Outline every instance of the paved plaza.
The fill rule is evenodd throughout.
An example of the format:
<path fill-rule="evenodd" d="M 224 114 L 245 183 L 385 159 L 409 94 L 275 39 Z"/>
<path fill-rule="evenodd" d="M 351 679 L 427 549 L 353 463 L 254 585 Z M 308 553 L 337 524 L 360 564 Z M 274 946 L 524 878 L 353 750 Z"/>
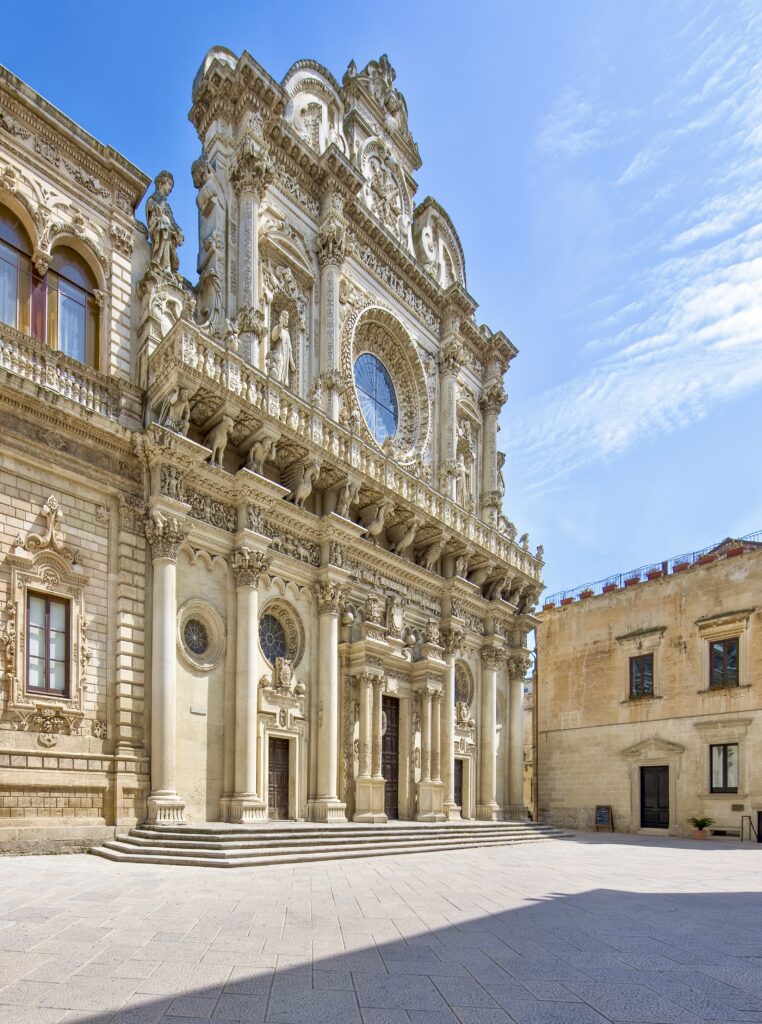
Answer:
<path fill-rule="evenodd" d="M 762 1021 L 762 846 L 586 835 L 571 839 L 500 848 L 240 870 L 119 865 L 84 855 L 3 859 L 0 921 L 0 1024 L 197 1024 L 201 1021 L 318 1024 L 587 1024 L 610 1021 L 646 1024 L 688 1024 L 699 1021 Z"/>

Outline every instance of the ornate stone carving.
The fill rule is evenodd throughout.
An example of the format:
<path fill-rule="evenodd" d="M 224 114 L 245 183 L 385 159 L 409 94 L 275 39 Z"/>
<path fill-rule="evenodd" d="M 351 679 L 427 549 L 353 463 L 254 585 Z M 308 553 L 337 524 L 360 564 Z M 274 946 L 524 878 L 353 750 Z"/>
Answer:
<path fill-rule="evenodd" d="M 131 259 L 134 248 L 134 244 L 132 231 L 113 220 L 110 226 L 109 233 L 113 248 L 127 259 Z"/>
<path fill-rule="evenodd" d="M 440 537 L 424 549 L 419 561 L 420 566 L 429 571 L 433 572 L 437 563 L 443 552 L 447 542 L 447 537 Z"/>
<path fill-rule="evenodd" d="M 344 518 L 349 518 L 349 511 L 351 506 L 356 503 L 359 496 L 359 484 L 348 479 L 340 491 L 336 508 L 336 514 Z"/>
<path fill-rule="evenodd" d="M 310 542 L 295 534 L 275 526 L 271 523 L 264 525 L 260 532 L 271 538 L 271 547 L 274 551 L 316 567 L 320 565 L 320 551 L 318 545 Z"/>
<path fill-rule="evenodd" d="M 262 552 L 247 548 L 241 548 L 233 552 L 230 561 L 231 569 L 233 573 L 236 587 L 250 586 L 257 587 L 262 576 L 268 572 L 270 564 L 269 558 Z"/>
<path fill-rule="evenodd" d="M 392 549 L 395 554 L 402 554 L 414 541 L 417 533 L 422 525 L 422 518 L 414 515 L 409 522 L 403 533 L 397 542 L 393 545 Z"/>
<path fill-rule="evenodd" d="M 461 650 L 465 643 L 466 635 L 464 630 L 457 628 L 447 627 L 441 630 L 440 641 L 447 656 L 454 656 Z"/>
<path fill-rule="evenodd" d="M 20 535 L 16 538 L 16 546 L 33 553 L 49 550 L 61 555 L 68 563 L 75 563 L 78 559 L 78 552 L 64 543 L 62 530 L 63 512 L 58 501 L 52 494 L 42 506 L 42 513 L 46 521 L 46 529 L 43 535 L 30 532 L 24 541 Z"/>
<path fill-rule="evenodd" d="M 225 256 L 226 242 L 225 221 L 226 209 L 222 191 L 216 179 L 213 169 L 203 154 L 192 164 L 192 176 L 194 184 L 198 191 L 196 199 L 199 224 L 199 249 L 197 269 L 199 275 L 198 288 L 198 313 L 200 322 L 213 331 L 218 329 L 224 316 Z"/>
<path fill-rule="evenodd" d="M 224 455 L 230 432 L 234 424 L 233 418 L 227 415 L 223 415 L 221 421 L 212 428 L 205 438 L 204 443 L 207 447 L 211 449 L 211 455 L 209 459 L 209 464 L 218 468 L 222 468 Z"/>
<path fill-rule="evenodd" d="M 438 645 L 440 641 L 440 630 L 439 623 L 434 619 L 429 619 L 425 625 L 424 634 L 425 642 L 429 644 Z"/>
<path fill-rule="evenodd" d="M 338 582 L 329 580 L 319 584 L 318 589 L 318 611 L 320 615 L 327 614 L 339 615 L 343 592 L 342 588 Z"/>
<path fill-rule="evenodd" d="M 193 518 L 230 533 L 236 533 L 238 526 L 238 519 L 236 507 L 226 504 L 206 494 L 189 489 L 185 491 L 185 500 L 190 506 L 189 515 Z"/>
<path fill-rule="evenodd" d="M 507 399 L 506 393 L 501 382 L 495 381 L 485 388 L 480 398 L 479 402 L 480 408 L 484 414 L 498 415 Z"/>
<path fill-rule="evenodd" d="M 296 507 L 303 508 L 312 491 L 314 485 L 320 474 L 320 463 L 316 460 L 303 462 L 296 460 L 282 472 L 282 484 L 289 488 L 288 500 L 292 501 Z"/>
<path fill-rule="evenodd" d="M 152 268 L 175 278 L 179 268 L 177 249 L 184 241 L 183 233 L 176 223 L 168 199 L 174 185 L 174 179 L 170 171 L 162 170 L 154 181 L 155 190 L 146 203 L 146 214 L 150 238 Z"/>
<path fill-rule="evenodd" d="M 173 499 L 181 502 L 185 502 L 184 476 L 177 468 L 171 465 L 164 465 L 161 467 L 160 480 L 160 489 L 162 494 Z"/>
<path fill-rule="evenodd" d="M 491 645 L 480 648 L 480 655 L 481 663 L 484 668 L 497 668 L 504 657 L 504 651 L 499 647 Z"/>
<path fill-rule="evenodd" d="M 266 357 L 268 373 L 273 378 L 289 387 L 292 373 L 296 372 L 296 367 L 291 339 L 289 331 L 289 311 L 285 309 L 280 312 L 278 324 L 272 330 L 270 336 L 270 347 Z"/>
<path fill-rule="evenodd" d="M 321 224 L 317 239 L 317 249 L 318 259 L 321 267 L 331 266 L 341 266 L 346 254 L 346 228 L 340 216 L 332 212 Z"/>
<path fill-rule="evenodd" d="M 266 437 L 254 441 L 249 450 L 247 459 L 246 468 L 262 476 L 264 466 L 267 461 L 274 461 L 277 449 L 277 441 L 273 438 Z"/>
<path fill-rule="evenodd" d="M 385 498 L 380 501 L 366 506 L 360 511 L 360 517 L 370 539 L 375 543 L 381 535 L 383 531 L 386 518 L 394 509 L 394 501 L 390 498 Z"/>
<path fill-rule="evenodd" d="M 239 145 L 230 175 L 236 194 L 240 196 L 245 192 L 252 192 L 260 201 L 268 186 L 272 183 L 275 171 L 275 165 L 268 153 L 257 141 L 251 133 L 246 133 Z"/>
<path fill-rule="evenodd" d="M 149 513 L 145 525 L 145 534 L 151 548 L 153 559 L 168 559 L 176 562 L 179 548 L 190 532 L 190 525 L 180 518 L 154 509 Z"/>

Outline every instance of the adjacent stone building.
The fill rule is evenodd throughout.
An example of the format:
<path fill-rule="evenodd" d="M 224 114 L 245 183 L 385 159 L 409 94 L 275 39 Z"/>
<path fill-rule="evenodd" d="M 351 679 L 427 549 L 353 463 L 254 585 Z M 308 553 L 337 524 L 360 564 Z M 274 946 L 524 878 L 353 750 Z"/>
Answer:
<path fill-rule="evenodd" d="M 5 69 L 0 72 L 0 632 L 3 675 L 0 723 L 0 847 L 75 845 L 139 821 L 310 819 L 318 821 L 483 818 L 523 814 L 521 691 L 543 560 L 503 515 L 503 457 L 497 447 L 497 417 L 506 398 L 502 379 L 517 350 L 503 333 L 477 324 L 460 241 L 447 212 L 432 198 L 414 202 L 419 155 L 388 58 L 348 68 L 341 84 L 316 62 L 300 61 L 277 83 L 249 55 L 213 48 L 193 81 L 191 116 L 202 146 L 190 172 L 198 192 L 198 279 L 180 277 L 177 250 L 186 240 L 171 211 L 172 174 L 157 175 L 142 225 L 133 216 L 150 180 L 113 149 L 96 141 Z"/>
<path fill-rule="evenodd" d="M 729 539 L 712 548 L 661 563 L 546 600 L 537 632 L 537 673 L 530 703 L 534 722 L 534 742 L 529 738 L 534 777 L 527 792 L 536 792 L 540 820 L 582 829 L 594 827 L 596 805 L 611 806 L 615 830 L 677 835 L 690 833 L 689 817 L 711 817 L 716 831 L 737 836 L 745 814 L 759 833 L 762 804 L 762 535 L 738 540 Z M 744 821 L 744 836 L 754 835 Z"/>

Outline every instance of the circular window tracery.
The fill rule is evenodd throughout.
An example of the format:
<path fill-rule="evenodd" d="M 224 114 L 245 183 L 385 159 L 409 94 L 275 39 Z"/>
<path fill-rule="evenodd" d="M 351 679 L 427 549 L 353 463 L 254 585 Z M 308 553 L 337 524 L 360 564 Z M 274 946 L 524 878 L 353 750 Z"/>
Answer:
<path fill-rule="evenodd" d="M 186 645 L 192 653 L 199 656 L 204 654 L 208 650 L 209 644 L 209 636 L 208 631 L 204 623 L 197 616 L 186 620 L 183 631 L 183 638 Z"/>
<path fill-rule="evenodd" d="M 399 419 L 398 403 L 395 388 L 390 374 L 383 362 L 371 352 L 365 352 L 358 357 L 354 366 L 354 377 L 361 409 L 368 428 L 378 443 L 382 444 L 387 437 L 394 436 L 397 430 Z"/>
<path fill-rule="evenodd" d="M 286 634 L 282 624 L 274 614 L 265 614 L 260 618 L 259 633 L 260 644 L 264 655 L 270 664 L 274 665 L 278 657 L 287 658 L 287 647 Z"/>

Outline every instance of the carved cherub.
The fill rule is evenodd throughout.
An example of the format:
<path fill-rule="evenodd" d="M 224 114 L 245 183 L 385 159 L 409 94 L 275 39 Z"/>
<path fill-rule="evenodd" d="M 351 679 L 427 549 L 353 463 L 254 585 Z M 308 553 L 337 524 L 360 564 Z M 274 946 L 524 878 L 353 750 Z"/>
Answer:
<path fill-rule="evenodd" d="M 211 449 L 211 453 L 209 461 L 210 466 L 221 468 L 230 430 L 231 430 L 234 424 L 234 420 L 229 415 L 224 415 L 221 421 L 209 431 L 204 441 L 205 445 Z"/>
<path fill-rule="evenodd" d="M 264 464 L 268 461 L 274 460 L 277 448 L 277 443 L 275 439 L 271 438 L 262 438 L 253 442 L 249 450 L 246 466 L 246 468 L 262 476 Z"/>
<path fill-rule="evenodd" d="M 182 387 L 174 389 L 162 405 L 159 417 L 159 423 L 174 432 L 187 436 L 190 420 L 191 410 L 188 389 Z"/>

